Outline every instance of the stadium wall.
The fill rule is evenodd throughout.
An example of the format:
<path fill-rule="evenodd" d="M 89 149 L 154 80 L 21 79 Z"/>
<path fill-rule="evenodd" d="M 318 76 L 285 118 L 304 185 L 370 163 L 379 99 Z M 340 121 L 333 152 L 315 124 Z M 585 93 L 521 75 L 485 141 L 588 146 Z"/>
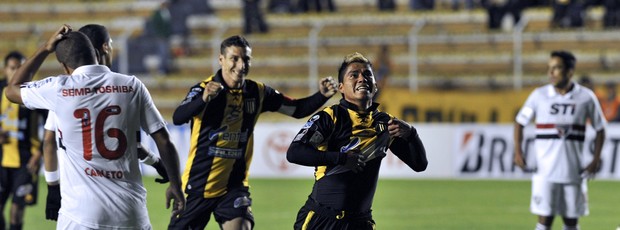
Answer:
<path fill-rule="evenodd" d="M 426 148 L 429 165 L 427 171 L 420 173 L 415 173 L 405 165 L 391 153 L 383 160 L 380 176 L 384 178 L 439 178 L 462 179 L 528 179 L 535 168 L 536 163 L 532 153 L 533 145 L 533 127 L 528 126 L 525 130 L 527 144 L 525 148 L 528 168 L 528 173 L 512 165 L 514 143 L 512 137 L 513 129 L 511 124 L 417 124 L 415 125 Z M 291 164 L 286 161 L 286 151 L 293 138 L 303 126 L 303 122 L 290 122 L 288 123 L 259 123 L 255 129 L 254 142 L 254 156 L 250 171 L 250 177 L 277 178 L 309 178 L 313 177 L 314 168 Z M 602 155 L 602 166 L 596 178 L 618 180 L 620 176 L 618 153 L 620 144 L 620 124 L 609 124 L 607 130 L 606 139 Z M 182 169 L 187 159 L 189 136 L 189 126 L 175 126 L 169 125 L 172 140 L 178 149 L 181 159 Z M 594 131 L 588 128 L 584 148 L 585 166 L 592 158 Z M 142 137 L 149 149 L 157 151 L 150 137 Z M 156 175 L 155 171 L 150 167 L 142 167 L 146 174 Z"/>

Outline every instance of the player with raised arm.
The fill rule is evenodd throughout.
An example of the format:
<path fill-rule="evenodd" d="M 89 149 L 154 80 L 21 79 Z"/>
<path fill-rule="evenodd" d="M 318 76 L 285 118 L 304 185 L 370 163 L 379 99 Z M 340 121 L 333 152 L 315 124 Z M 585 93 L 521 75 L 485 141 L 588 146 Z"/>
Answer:
<path fill-rule="evenodd" d="M 110 68 L 112 64 L 113 49 L 111 37 L 106 27 L 96 24 L 89 24 L 80 28 L 79 31 L 85 34 L 91 42 L 97 55 L 97 60 L 100 65 L 104 65 Z M 140 138 L 140 133 L 137 134 L 138 140 L 137 147 L 139 160 L 146 164 L 153 166 L 161 177 L 154 180 L 159 183 L 167 183 L 168 179 L 166 170 L 158 157 L 141 145 Z M 55 152 L 45 152 L 46 151 L 56 151 L 56 137 L 55 133 L 56 121 L 54 112 L 49 112 L 44 128 L 44 136 L 43 141 L 44 149 L 44 155 L 56 159 Z M 60 208 L 60 200 L 61 200 L 58 183 L 48 185 L 48 191 L 46 207 L 46 218 L 52 220 L 56 220 L 58 216 L 58 211 Z M 57 171 L 55 167 L 52 171 Z"/>
<path fill-rule="evenodd" d="M 314 229 L 318 230 L 329 229 L 370 230 L 375 228 L 375 223 L 372 217 L 371 208 L 378 180 L 381 162 L 389 149 L 400 159 L 414 171 L 419 172 L 426 170 L 428 163 L 424 146 L 415 128 L 403 121 L 389 114 L 378 110 L 379 103 L 373 102 L 374 94 L 378 91 L 371 63 L 362 55 L 356 52 L 345 57 L 338 71 L 338 88 L 343 97 L 339 103 L 326 108 L 312 116 L 295 137 L 287 152 L 288 161 L 296 164 L 315 167 L 315 181 L 312 191 L 305 204 L 298 213 L 294 229 Z"/>
<path fill-rule="evenodd" d="M 522 148 L 524 127 L 534 119 L 536 127 L 535 132 L 536 136 L 534 152 L 537 162 L 537 169 L 532 178 L 532 190 L 530 208 L 531 212 L 539 217 L 535 230 L 547 230 L 551 228 L 555 214 L 562 216 L 565 230 L 579 230 L 578 218 L 588 214 L 587 187 L 587 179 L 592 177 L 598 171 L 601 160 L 600 156 L 605 137 L 605 130 L 606 122 L 597 98 L 591 90 L 576 83 L 571 80 L 575 71 L 576 59 L 572 53 L 565 51 L 553 51 L 550 56 L 547 74 L 551 83 L 534 90 L 530 95 L 516 117 L 516 122 L 514 126 L 514 138 L 515 148 L 514 163 L 522 169 L 526 167 Z M 583 146 L 588 120 L 596 132 L 594 143 L 594 159 L 583 168 Z"/>
<path fill-rule="evenodd" d="M 260 114 L 269 111 L 278 112 L 298 119 L 309 115 L 318 109 L 336 92 L 334 83 L 331 77 L 320 79 L 319 92 L 305 98 L 293 99 L 285 96 L 267 85 L 247 78 L 250 69 L 252 49 L 246 39 L 240 36 L 231 36 L 222 42 L 220 48 L 219 62 L 221 69 L 211 76 L 191 88 L 185 99 L 175 111 L 173 117 L 174 124 L 178 125 L 190 122 L 191 130 L 190 150 L 183 177 L 183 188 L 187 196 L 187 209 L 179 216 L 173 216 L 168 229 L 204 229 L 212 213 L 222 229 L 251 229 L 254 225 L 248 179 L 248 172 L 253 155 L 253 133 L 256 122 Z"/>
<path fill-rule="evenodd" d="M 165 166 L 168 170 L 170 185 L 166 191 L 167 207 L 173 202 L 173 216 L 184 208 L 185 202 L 180 186 L 178 155 L 166 129 L 165 122 L 154 104 L 146 87 L 135 77 L 112 72 L 105 65 L 98 65 L 95 51 L 87 36 L 80 32 L 73 32 L 68 25 L 64 25 L 50 37 L 46 43 L 20 68 L 7 86 L 6 95 L 9 100 L 34 108 L 46 109 L 55 112 L 57 121 L 58 145 L 66 153 L 58 155 L 58 166 L 59 175 L 45 175 L 48 182 L 53 183 L 50 178 L 60 178 L 62 199 L 57 224 L 57 229 L 86 229 L 107 228 L 152 229 L 146 206 L 146 191 L 143 185 L 137 157 L 136 134 L 142 127 L 154 139 Z M 31 82 L 33 76 L 49 54 L 54 53 L 64 70 L 65 74 Z M 46 164 L 55 162 L 47 162 L 49 158 L 44 158 Z"/>

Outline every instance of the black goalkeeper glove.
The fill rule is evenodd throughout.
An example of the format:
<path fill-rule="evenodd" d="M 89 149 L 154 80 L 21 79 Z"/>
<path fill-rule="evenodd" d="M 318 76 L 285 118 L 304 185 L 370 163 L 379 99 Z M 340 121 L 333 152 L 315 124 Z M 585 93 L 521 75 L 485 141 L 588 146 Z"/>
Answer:
<path fill-rule="evenodd" d="M 50 220 L 57 221 L 58 217 L 58 213 L 61 206 L 61 202 L 60 185 L 48 185 L 48 190 L 45 209 L 46 219 Z"/>
<path fill-rule="evenodd" d="M 156 178 L 155 181 L 162 184 L 169 182 L 169 178 L 167 174 L 167 171 L 163 164 L 162 163 L 160 158 L 157 162 L 152 165 L 157 171 L 158 173 L 162 178 Z"/>

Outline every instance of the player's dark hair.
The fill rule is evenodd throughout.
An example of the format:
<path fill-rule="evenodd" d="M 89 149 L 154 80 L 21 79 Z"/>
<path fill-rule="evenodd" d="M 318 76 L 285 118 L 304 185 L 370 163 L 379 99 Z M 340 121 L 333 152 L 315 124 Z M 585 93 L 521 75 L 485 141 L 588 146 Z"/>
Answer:
<path fill-rule="evenodd" d="M 220 54 L 224 55 L 225 53 L 225 49 L 228 47 L 234 46 L 246 48 L 245 47 L 251 48 L 251 47 L 248 41 L 243 37 L 238 35 L 234 35 L 226 39 L 221 43 L 220 50 Z"/>
<path fill-rule="evenodd" d="M 96 24 L 89 24 L 80 28 L 79 31 L 83 33 L 88 37 L 95 49 L 100 50 L 102 49 L 104 43 L 108 42 L 110 40 L 110 36 L 107 30 L 104 26 Z"/>
<path fill-rule="evenodd" d="M 4 66 L 7 66 L 10 59 L 16 59 L 20 61 L 21 61 L 25 60 L 25 56 L 21 53 L 17 51 L 12 51 L 6 55 L 4 61 Z"/>
<path fill-rule="evenodd" d="M 372 67 L 372 65 L 370 61 L 365 57 L 361 54 L 357 52 L 345 56 L 345 57 L 341 65 L 338 70 L 338 82 L 342 84 L 344 76 L 347 66 L 348 66 L 352 63 L 361 63 L 369 66 Z"/>
<path fill-rule="evenodd" d="M 574 55 L 571 52 L 567 51 L 562 50 L 558 51 L 555 51 L 551 52 L 551 57 L 556 57 L 561 58 L 566 70 L 574 69 L 576 64 L 576 59 Z"/>
<path fill-rule="evenodd" d="M 95 51 L 93 46 L 87 36 L 81 32 L 77 31 L 67 32 L 64 36 L 63 34 L 63 39 L 58 42 L 55 50 L 56 56 L 58 61 L 64 64 L 68 67 L 74 69 L 81 66 L 86 65 L 96 64 L 97 62 Z"/>

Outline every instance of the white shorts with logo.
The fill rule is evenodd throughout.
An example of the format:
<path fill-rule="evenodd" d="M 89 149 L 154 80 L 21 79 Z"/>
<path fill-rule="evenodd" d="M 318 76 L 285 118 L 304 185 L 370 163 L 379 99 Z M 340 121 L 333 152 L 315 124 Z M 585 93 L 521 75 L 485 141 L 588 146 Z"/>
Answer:
<path fill-rule="evenodd" d="M 532 192 L 530 209 L 532 213 L 541 216 L 552 216 L 557 215 L 568 218 L 578 218 L 589 214 L 587 198 L 587 181 L 585 180 L 581 183 L 575 184 L 571 184 L 550 182 L 538 176 L 533 176 L 532 181 Z"/>
<path fill-rule="evenodd" d="M 85 230 L 106 229 L 138 229 L 140 228 L 134 228 L 110 227 L 100 226 L 100 228 L 92 228 L 85 226 L 79 224 L 61 213 L 60 212 L 58 218 L 57 222 L 56 229 L 69 230 Z M 139 230 L 152 230 L 152 226 L 148 225 L 143 228 Z"/>

